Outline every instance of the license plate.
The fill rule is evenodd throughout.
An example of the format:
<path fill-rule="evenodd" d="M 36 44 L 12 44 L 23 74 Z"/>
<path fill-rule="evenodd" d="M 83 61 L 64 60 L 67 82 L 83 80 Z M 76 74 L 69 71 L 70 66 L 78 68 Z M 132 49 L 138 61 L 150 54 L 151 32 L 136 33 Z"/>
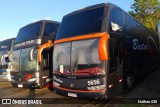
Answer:
<path fill-rule="evenodd" d="M 22 88 L 23 86 L 23 84 L 18 84 L 18 87 Z"/>
<path fill-rule="evenodd" d="M 77 97 L 77 94 L 75 93 L 68 93 L 68 96 L 73 97 Z"/>

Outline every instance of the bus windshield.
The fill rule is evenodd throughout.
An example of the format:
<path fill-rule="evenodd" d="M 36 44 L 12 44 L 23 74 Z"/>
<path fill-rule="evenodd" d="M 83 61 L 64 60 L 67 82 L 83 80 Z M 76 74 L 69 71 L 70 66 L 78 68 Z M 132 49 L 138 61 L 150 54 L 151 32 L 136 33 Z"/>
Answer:
<path fill-rule="evenodd" d="M 92 33 L 101 32 L 103 16 L 104 7 L 97 7 L 99 8 L 89 9 L 90 10 L 85 10 L 82 12 L 73 13 L 70 15 L 65 16 L 63 19 L 57 34 L 56 39 L 56 40 L 69 37 L 82 35 L 84 34 L 88 34 Z"/>
<path fill-rule="evenodd" d="M 60 73 L 64 75 L 67 75 L 72 73 L 75 77 L 76 75 L 81 76 L 85 74 L 89 74 L 91 76 L 99 74 L 104 74 L 102 67 L 103 66 L 102 61 L 99 60 L 98 49 L 98 47 L 99 39 L 91 39 L 89 40 L 75 41 L 71 43 L 71 42 L 64 43 L 55 45 L 54 49 L 54 53 L 53 58 L 54 59 L 53 64 L 54 62 L 53 68 L 54 74 L 58 74 Z M 72 47 L 71 45 L 72 43 Z"/>
<path fill-rule="evenodd" d="M 10 50 L 11 46 L 11 41 L 13 40 L 9 39 L 8 40 L 2 41 L 0 43 L 0 54 L 3 50 L 4 51 Z"/>
<path fill-rule="evenodd" d="M 40 32 L 42 24 L 42 22 L 36 22 L 38 23 L 34 23 L 26 26 L 20 29 L 18 33 L 17 37 L 15 41 L 15 43 L 18 43 L 33 39 L 38 37 L 39 35 L 40 37 Z"/>

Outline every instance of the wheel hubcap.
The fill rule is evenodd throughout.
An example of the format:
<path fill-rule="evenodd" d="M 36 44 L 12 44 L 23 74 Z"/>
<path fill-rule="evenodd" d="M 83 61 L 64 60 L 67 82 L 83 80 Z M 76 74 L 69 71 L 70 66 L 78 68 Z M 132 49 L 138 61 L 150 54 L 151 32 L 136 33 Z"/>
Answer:
<path fill-rule="evenodd" d="M 133 77 L 127 76 L 127 86 L 130 87 L 131 87 L 133 83 L 132 78 Z"/>

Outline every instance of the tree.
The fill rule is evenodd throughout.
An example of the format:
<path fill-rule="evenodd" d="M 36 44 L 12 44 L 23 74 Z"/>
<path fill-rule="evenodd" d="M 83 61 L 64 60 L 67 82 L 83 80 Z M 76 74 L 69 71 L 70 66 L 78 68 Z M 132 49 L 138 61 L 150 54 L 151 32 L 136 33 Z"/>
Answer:
<path fill-rule="evenodd" d="M 133 2 L 135 3 L 131 5 L 131 7 L 132 11 L 129 11 L 129 15 L 130 14 L 143 24 L 148 28 L 154 31 L 157 31 L 157 28 L 158 20 L 160 20 L 160 4 L 159 0 L 136 0 Z"/>

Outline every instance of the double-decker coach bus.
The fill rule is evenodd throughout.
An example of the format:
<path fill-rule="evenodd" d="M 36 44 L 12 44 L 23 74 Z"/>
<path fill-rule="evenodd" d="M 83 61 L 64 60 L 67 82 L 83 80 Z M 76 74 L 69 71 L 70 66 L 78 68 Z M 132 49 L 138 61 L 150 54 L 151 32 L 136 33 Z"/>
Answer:
<path fill-rule="evenodd" d="M 56 38 L 54 42 L 53 60 L 53 82 L 54 92 L 55 92 L 61 95 L 74 97 L 85 98 L 105 98 L 103 97 L 111 98 L 116 96 L 121 93 L 123 89 L 131 89 L 136 80 L 140 79 L 142 77 L 146 74 L 154 69 L 157 63 L 158 57 L 158 36 L 149 30 L 127 13 L 118 7 L 112 4 L 108 3 L 101 4 L 90 6 L 71 13 L 63 17 L 62 21 L 57 34 Z"/>
<path fill-rule="evenodd" d="M 11 64 L 8 58 L 11 54 L 12 52 L 13 47 L 15 38 L 10 38 L 12 39 L 8 39 L 1 41 L 0 42 L 0 81 L 11 81 L 10 71 L 11 69 Z"/>
<path fill-rule="evenodd" d="M 48 82 L 48 78 L 53 74 L 50 72 L 52 68 L 50 64 L 52 64 L 52 57 L 53 49 L 51 43 L 55 38 L 55 36 L 59 26 L 59 22 L 52 21 L 48 20 L 40 20 L 42 21 L 38 21 L 25 26 L 20 29 L 16 38 L 12 55 L 12 60 L 11 79 L 11 83 L 14 87 L 27 88 L 42 88 L 47 86 L 49 81 Z"/>

